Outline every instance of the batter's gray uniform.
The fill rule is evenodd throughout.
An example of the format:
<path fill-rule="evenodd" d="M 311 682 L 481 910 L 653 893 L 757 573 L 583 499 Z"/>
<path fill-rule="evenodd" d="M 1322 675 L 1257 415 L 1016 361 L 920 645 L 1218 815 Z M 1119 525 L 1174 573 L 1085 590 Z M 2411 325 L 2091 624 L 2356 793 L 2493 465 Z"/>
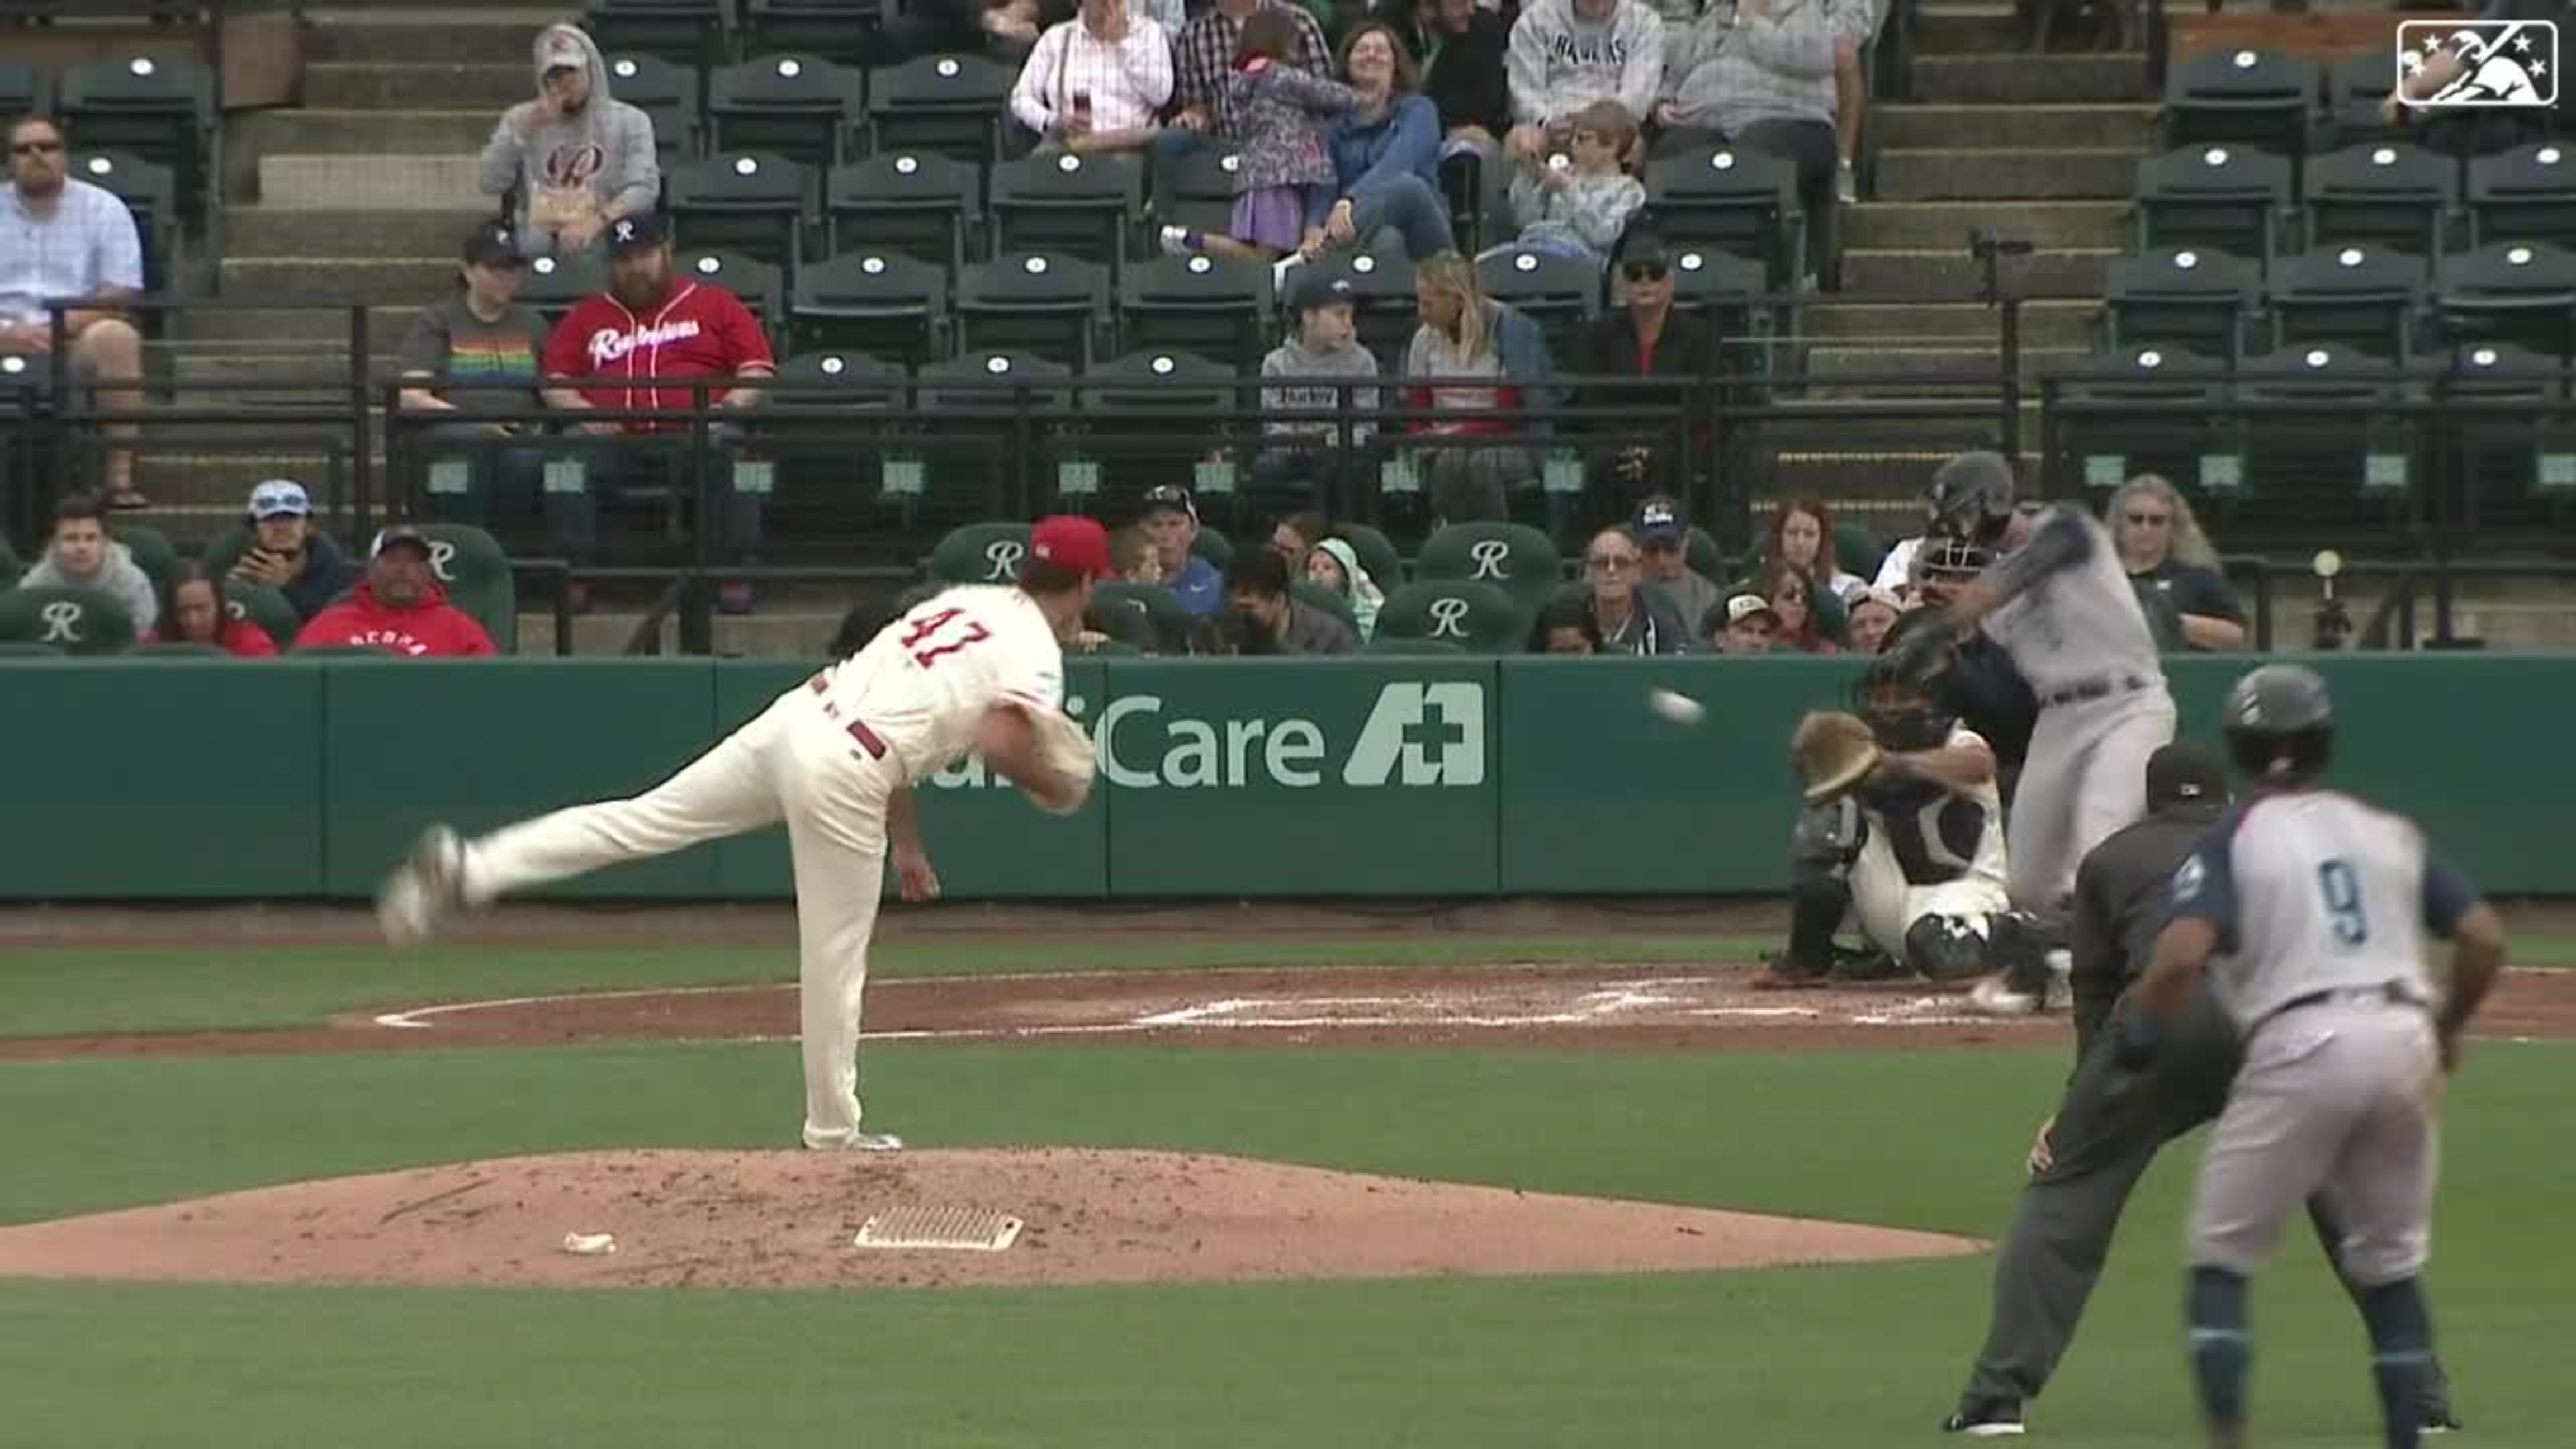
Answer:
<path fill-rule="evenodd" d="M 2423 836 L 2409 820 L 2337 792 L 2317 788 L 2260 795 L 2231 812 L 2176 873 L 2173 915 L 2207 921 L 2218 936 L 2211 985 L 2244 1042 L 2245 1060 L 2214 1133 L 2195 1192 L 2189 1227 L 2189 1261 L 2248 1276 L 2269 1256 L 2284 1222 L 2312 1192 L 2324 1190 L 2345 1225 L 2340 1263 L 2351 1280 L 2365 1286 L 2413 1278 L 2428 1258 L 2441 1068 L 2425 954 L 2428 933 L 2447 936 L 2478 899 L 2467 881 L 2430 858 Z"/>
<path fill-rule="evenodd" d="M 1983 621 L 1985 632 L 2005 648 L 2041 706 L 2006 822 L 2011 848 L 2010 892 L 2015 908 L 2053 915 L 2071 895 L 2078 864 L 2095 846 L 2145 813 L 2144 782 L 2148 757 L 2173 738 L 2177 713 L 2162 674 L 2156 644 L 2108 529 L 2080 507 L 2062 503 L 2040 514 L 2025 547 L 1996 568 L 2012 595 Z"/>

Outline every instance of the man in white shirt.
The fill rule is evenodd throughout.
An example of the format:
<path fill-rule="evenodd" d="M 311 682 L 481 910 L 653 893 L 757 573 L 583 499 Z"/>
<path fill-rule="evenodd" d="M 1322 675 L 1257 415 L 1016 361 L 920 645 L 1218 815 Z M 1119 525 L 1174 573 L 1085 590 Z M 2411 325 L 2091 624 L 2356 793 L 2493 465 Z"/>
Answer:
<path fill-rule="evenodd" d="M 1111 563 L 1106 533 L 1095 520 L 1060 515 L 1037 522 L 1016 584 L 954 586 L 911 608 L 858 652 L 781 694 L 770 707 L 661 785 L 635 798 L 566 808 L 467 842 L 442 825 L 431 827 L 379 892 L 379 922 L 392 945 L 417 944 L 454 916 L 514 892 L 783 823 L 793 862 L 800 944 L 800 1002 L 805 1091 L 804 1146 L 818 1150 L 897 1151 L 904 1144 L 891 1133 L 862 1130 L 856 1060 L 868 955 L 889 850 L 905 900 L 935 899 L 940 887 L 921 840 L 912 787 L 970 752 L 1053 814 L 1079 809 L 1093 782 L 1087 741 L 1066 716 L 1061 644 L 1073 637 Z"/>
<path fill-rule="evenodd" d="M 1052 28 L 1041 37 L 1019 75 L 1009 101 L 1013 118 L 1049 146 L 1077 154 L 1129 151 L 1149 146 L 1159 129 L 1155 117 L 1172 96 L 1174 81 L 1171 38 L 1156 22 L 1131 15 L 1128 0 L 1083 0 L 1076 18 Z"/>
<path fill-rule="evenodd" d="M 102 188 L 70 178 L 66 130 L 48 116 L 26 116 L 10 124 L 7 135 L 11 189 L 0 201 L 0 353 L 34 356 L 52 352 L 56 338 L 48 303 L 87 302 L 63 312 L 61 332 L 72 373 L 91 383 L 132 383 L 140 378 L 142 341 L 134 326 L 114 310 L 115 304 L 140 293 L 144 283 L 140 241 L 132 215 L 120 198 Z M 101 491 L 111 509 L 141 508 L 147 502 L 133 485 L 132 421 L 104 424 L 102 432 L 124 444 L 105 453 Z M 119 388 L 100 391 L 96 404 L 103 413 L 131 413 L 142 405 L 140 392 Z"/>

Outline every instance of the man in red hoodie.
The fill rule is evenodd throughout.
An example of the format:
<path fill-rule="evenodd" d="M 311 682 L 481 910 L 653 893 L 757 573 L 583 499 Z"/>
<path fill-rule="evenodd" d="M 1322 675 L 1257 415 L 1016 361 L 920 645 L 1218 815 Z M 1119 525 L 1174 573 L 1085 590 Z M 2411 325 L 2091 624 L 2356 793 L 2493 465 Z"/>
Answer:
<path fill-rule="evenodd" d="M 547 404 L 568 411 L 668 409 L 682 417 L 582 422 L 583 432 L 605 436 L 658 436 L 668 443 L 685 443 L 695 381 L 732 378 L 737 385 L 708 387 L 708 404 L 734 410 L 758 406 L 765 396 L 756 384 L 774 375 L 774 358 L 767 336 L 749 309 L 729 289 L 675 272 L 667 220 L 652 212 L 618 218 L 609 226 L 610 291 L 581 300 L 552 331 L 544 360 Z M 728 427 L 717 434 L 718 495 L 725 502 L 719 540 L 747 563 L 760 548 L 763 520 L 762 496 L 733 490 Z M 594 454 L 592 467 L 613 482 L 662 487 L 690 454 L 631 445 Z M 726 613 L 748 612 L 748 585 L 727 585 L 719 598 Z"/>
<path fill-rule="evenodd" d="M 295 649 L 323 646 L 375 647 L 399 656 L 460 658 L 496 655 L 495 645 L 479 622 L 449 603 L 432 570 L 430 544 L 423 534 L 413 526 L 398 524 L 383 529 L 374 540 L 366 576 L 349 594 L 314 617 L 296 636 Z"/>

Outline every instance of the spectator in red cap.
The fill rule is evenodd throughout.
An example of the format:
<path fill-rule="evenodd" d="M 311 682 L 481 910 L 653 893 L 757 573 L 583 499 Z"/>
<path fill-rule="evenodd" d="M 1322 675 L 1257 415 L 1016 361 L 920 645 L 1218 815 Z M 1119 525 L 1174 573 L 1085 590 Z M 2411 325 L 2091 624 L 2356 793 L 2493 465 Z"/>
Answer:
<path fill-rule="evenodd" d="M 365 579 L 347 597 L 313 618 L 295 638 L 296 649 L 320 646 L 371 647 L 406 657 L 477 657 L 497 654 L 493 641 L 477 621 L 449 603 L 431 568 L 429 540 L 415 527 L 397 524 L 384 529 L 375 538 Z"/>

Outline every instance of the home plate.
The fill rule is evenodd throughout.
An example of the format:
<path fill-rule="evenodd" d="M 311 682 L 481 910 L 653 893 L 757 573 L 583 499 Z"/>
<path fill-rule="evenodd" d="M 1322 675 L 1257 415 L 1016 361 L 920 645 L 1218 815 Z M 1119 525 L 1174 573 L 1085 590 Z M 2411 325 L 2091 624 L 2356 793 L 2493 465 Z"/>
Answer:
<path fill-rule="evenodd" d="M 1021 1219 L 992 1210 L 941 1206 L 906 1206 L 868 1217 L 855 1237 L 853 1247 L 864 1249 L 931 1250 L 1001 1252 L 1014 1245 L 1024 1226 Z"/>

